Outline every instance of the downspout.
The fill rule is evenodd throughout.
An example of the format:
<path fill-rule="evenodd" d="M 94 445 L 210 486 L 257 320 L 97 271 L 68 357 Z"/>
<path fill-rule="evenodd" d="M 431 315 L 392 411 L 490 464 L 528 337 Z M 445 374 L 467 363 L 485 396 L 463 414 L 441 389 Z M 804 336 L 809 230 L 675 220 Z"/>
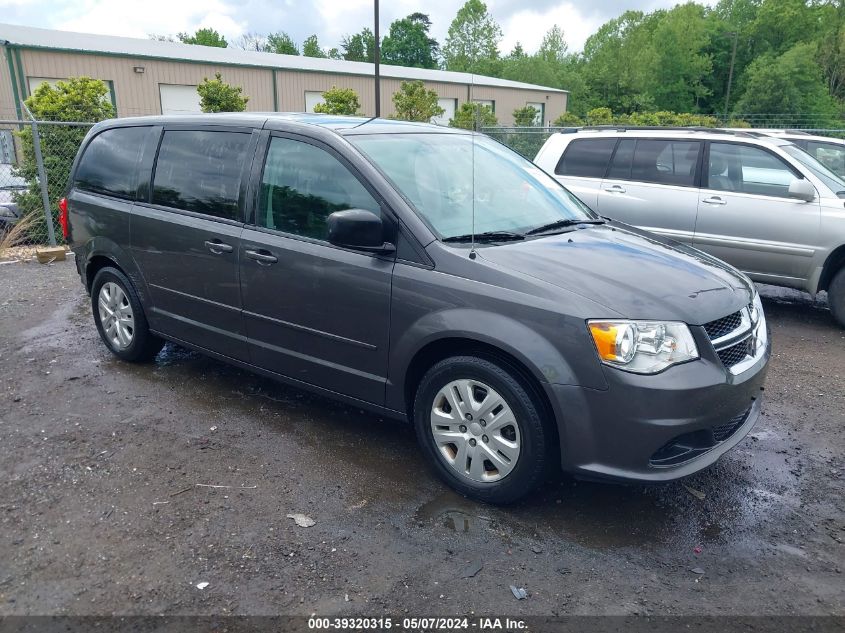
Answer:
<path fill-rule="evenodd" d="M 12 56 L 11 49 L 7 40 L 0 40 L 0 45 L 3 49 L 7 60 L 16 112 L 18 120 L 22 120 L 22 114 L 21 103 L 18 91 L 18 88 Z"/>
<path fill-rule="evenodd" d="M 15 57 L 18 75 L 18 81 L 20 85 L 20 91 L 21 99 L 24 100 L 29 97 L 29 91 L 23 69 L 20 53 L 20 47 L 14 47 L 13 50 Z"/>
<path fill-rule="evenodd" d="M 273 101 L 274 108 L 274 112 L 279 112 L 278 105 L 278 98 L 277 85 L 276 68 L 271 69 L 272 77 Z"/>

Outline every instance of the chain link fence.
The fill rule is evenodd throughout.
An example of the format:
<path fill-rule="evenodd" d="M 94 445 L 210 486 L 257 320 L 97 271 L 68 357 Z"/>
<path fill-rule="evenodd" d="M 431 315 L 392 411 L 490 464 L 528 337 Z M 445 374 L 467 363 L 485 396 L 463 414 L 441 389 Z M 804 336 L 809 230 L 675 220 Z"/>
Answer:
<path fill-rule="evenodd" d="M 58 219 L 58 203 L 63 194 L 68 181 L 72 164 L 80 144 L 93 123 L 6 119 L 0 121 L 0 242 L 5 247 L 17 246 L 60 245 L 64 242 Z"/>

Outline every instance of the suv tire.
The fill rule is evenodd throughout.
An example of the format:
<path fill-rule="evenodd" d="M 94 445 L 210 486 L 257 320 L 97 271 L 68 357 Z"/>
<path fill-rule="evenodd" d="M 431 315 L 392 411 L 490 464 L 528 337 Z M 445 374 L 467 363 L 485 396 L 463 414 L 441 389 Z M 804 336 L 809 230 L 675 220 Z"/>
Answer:
<path fill-rule="evenodd" d="M 162 348 L 164 341 L 150 332 L 141 303 L 131 281 L 119 270 L 112 267 L 105 267 L 98 271 L 92 283 L 91 297 L 94 320 L 101 338 L 112 353 L 120 359 L 131 362 L 144 362 L 152 360 Z"/>
<path fill-rule="evenodd" d="M 828 301 L 832 314 L 841 327 L 845 327 L 845 267 L 842 267 L 835 275 L 831 281 L 828 288 Z"/>
<path fill-rule="evenodd" d="M 419 384 L 413 406 L 414 425 L 419 442 L 427 458 L 441 479 L 462 494 L 479 501 L 500 504 L 511 503 L 530 493 L 539 485 L 548 464 L 550 435 L 544 425 L 541 413 L 544 409 L 537 399 L 511 371 L 489 360 L 472 356 L 459 356 L 442 360 L 428 370 Z"/>

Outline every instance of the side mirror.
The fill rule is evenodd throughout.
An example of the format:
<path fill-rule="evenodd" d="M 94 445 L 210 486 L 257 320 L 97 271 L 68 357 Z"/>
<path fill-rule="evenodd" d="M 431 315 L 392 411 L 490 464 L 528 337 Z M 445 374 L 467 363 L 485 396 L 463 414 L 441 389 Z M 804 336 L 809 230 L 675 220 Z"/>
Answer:
<path fill-rule="evenodd" d="M 790 183 L 787 196 L 808 202 L 813 201 L 816 197 L 816 192 L 815 188 L 809 180 L 805 179 L 794 178 Z"/>
<path fill-rule="evenodd" d="M 371 211 L 360 209 L 352 209 L 331 213 L 327 219 L 328 241 L 334 245 L 357 250 L 380 253 L 390 253 L 395 251 L 394 244 L 384 241 L 384 226 L 381 218 Z"/>

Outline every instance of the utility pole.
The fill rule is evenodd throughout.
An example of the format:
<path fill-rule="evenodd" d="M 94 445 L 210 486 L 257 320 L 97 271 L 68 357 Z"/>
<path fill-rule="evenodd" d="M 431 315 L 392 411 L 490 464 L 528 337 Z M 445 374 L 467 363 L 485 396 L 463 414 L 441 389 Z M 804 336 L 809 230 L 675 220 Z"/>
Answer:
<path fill-rule="evenodd" d="M 738 31 L 733 33 L 733 43 L 731 59 L 729 70 L 729 76 L 726 91 L 724 118 L 726 125 L 728 121 L 729 113 L 730 96 L 732 84 L 732 80 L 734 69 L 736 53 L 737 49 Z"/>
<path fill-rule="evenodd" d="M 375 41 L 374 60 L 375 99 L 375 116 L 380 118 L 380 46 L 379 23 L 379 0 L 374 0 L 374 37 Z"/>

